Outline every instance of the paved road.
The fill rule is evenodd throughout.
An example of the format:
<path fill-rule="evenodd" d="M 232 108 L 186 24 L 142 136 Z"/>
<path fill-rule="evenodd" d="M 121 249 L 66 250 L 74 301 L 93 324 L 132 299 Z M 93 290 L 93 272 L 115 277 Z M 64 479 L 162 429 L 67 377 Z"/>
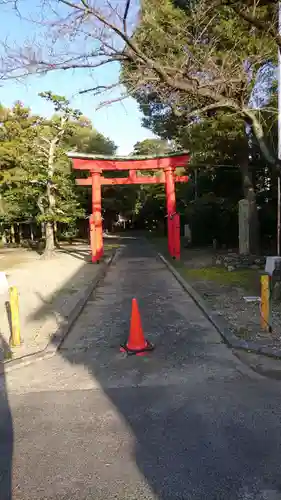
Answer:
<path fill-rule="evenodd" d="M 0 500 L 19 500 L 153 500 L 187 499 L 226 500 L 281 500 L 281 431 L 280 420 L 281 387 L 279 382 L 266 379 L 252 372 L 237 359 L 223 343 L 216 332 L 145 242 L 124 240 L 126 244 L 119 259 L 113 264 L 106 278 L 90 301 L 68 337 L 59 355 L 52 359 L 9 373 L 3 382 L 0 421 Z M 138 297 L 146 337 L 157 345 L 156 350 L 147 357 L 127 358 L 119 352 L 118 346 L 127 336 L 132 296 Z"/>

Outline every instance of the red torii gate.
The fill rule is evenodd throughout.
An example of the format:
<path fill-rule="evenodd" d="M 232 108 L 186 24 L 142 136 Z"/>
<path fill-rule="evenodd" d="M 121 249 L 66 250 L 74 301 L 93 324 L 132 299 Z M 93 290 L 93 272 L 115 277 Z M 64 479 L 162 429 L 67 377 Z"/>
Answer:
<path fill-rule="evenodd" d="M 143 157 L 139 156 L 129 157 L 116 157 L 84 154 L 72 152 L 67 155 L 72 160 L 74 169 L 79 170 L 89 170 L 91 175 L 87 178 L 76 179 L 76 184 L 82 186 L 92 186 L 92 214 L 90 217 L 90 239 L 92 262 L 99 262 L 103 254 L 103 241 L 101 200 L 101 186 L 106 185 L 154 184 L 160 183 L 165 184 L 166 191 L 168 242 L 168 249 L 171 256 L 176 259 L 180 259 L 180 224 L 179 215 L 176 211 L 175 182 L 188 182 L 188 176 L 178 176 L 174 174 L 177 167 L 186 167 L 190 156 L 186 153 L 175 153 L 168 156 L 150 157 Z M 122 178 L 109 178 L 102 176 L 102 171 L 129 171 L 129 176 Z M 160 176 L 138 176 L 136 172 L 144 170 L 161 170 Z"/>

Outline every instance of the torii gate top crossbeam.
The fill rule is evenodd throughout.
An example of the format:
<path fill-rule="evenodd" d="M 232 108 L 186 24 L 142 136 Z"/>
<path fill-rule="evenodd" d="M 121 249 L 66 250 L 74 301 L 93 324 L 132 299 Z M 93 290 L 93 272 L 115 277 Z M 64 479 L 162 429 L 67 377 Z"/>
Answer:
<path fill-rule="evenodd" d="M 73 162 L 73 168 L 79 170 L 93 170 L 97 171 L 116 170 L 150 170 L 182 167 L 186 167 L 189 160 L 189 156 L 187 152 L 171 153 L 169 155 L 155 156 L 139 156 L 123 157 L 109 156 L 91 155 L 73 152 L 74 153 L 69 152 L 68 156 Z"/>

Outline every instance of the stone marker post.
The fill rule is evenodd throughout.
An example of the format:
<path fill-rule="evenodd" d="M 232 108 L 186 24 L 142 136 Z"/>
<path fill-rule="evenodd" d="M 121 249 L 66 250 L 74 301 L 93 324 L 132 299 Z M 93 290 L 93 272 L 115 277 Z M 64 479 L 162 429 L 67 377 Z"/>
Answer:
<path fill-rule="evenodd" d="M 243 199 L 239 201 L 239 253 L 246 255 L 250 253 L 250 233 L 249 229 L 250 215 L 250 205 L 249 200 Z"/>

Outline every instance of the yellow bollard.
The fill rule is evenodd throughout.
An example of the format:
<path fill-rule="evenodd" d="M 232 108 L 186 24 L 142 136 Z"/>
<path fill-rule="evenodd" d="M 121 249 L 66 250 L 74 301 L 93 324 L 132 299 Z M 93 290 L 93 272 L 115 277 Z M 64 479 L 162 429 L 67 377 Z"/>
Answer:
<path fill-rule="evenodd" d="M 16 287 L 11 287 L 9 288 L 10 300 L 10 305 L 11 327 L 11 332 L 10 345 L 14 347 L 20 346 L 21 344 L 20 331 L 19 308 L 18 291 Z"/>
<path fill-rule="evenodd" d="M 260 309 L 261 317 L 261 327 L 265 330 L 269 332 L 273 331 L 272 330 L 271 321 L 271 289 L 270 276 L 268 275 L 262 275 L 261 278 L 261 311 Z"/>

